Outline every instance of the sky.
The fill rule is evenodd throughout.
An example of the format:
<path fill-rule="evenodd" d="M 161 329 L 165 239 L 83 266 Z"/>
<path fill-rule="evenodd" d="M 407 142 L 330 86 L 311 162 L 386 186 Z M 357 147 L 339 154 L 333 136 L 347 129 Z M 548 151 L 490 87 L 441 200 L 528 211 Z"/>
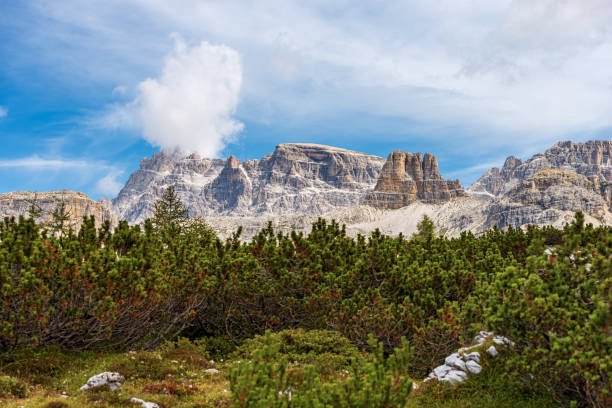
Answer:
<path fill-rule="evenodd" d="M 612 139 L 612 0 L 388 0 L 257 0 L 32 0 L 0 2 L 0 193 L 18 190 L 41 191 L 63 189 L 83 191 L 93 198 L 115 197 L 141 159 L 163 149 L 196 152 L 205 157 L 235 156 L 242 160 L 263 157 L 281 143 L 300 142 L 327 144 L 386 157 L 393 150 L 437 154 L 442 175 L 469 185 L 492 166 L 501 166 L 509 154 L 525 159 L 563 140 Z"/>

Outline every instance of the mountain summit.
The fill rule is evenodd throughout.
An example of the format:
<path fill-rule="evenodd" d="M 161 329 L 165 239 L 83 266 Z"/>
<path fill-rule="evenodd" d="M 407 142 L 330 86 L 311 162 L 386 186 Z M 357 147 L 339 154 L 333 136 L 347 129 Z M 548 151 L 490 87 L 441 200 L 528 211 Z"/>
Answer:
<path fill-rule="evenodd" d="M 367 204 L 379 208 L 399 208 L 417 200 L 429 203 L 439 203 L 465 194 L 458 181 L 446 182 L 439 173 L 436 158 L 428 153 L 421 159 L 421 153 L 393 152 L 387 160 L 380 157 L 334 147 L 314 144 L 279 144 L 274 151 L 261 159 L 242 162 L 232 156 L 225 160 L 200 158 L 194 155 L 178 159 L 164 152 L 141 161 L 140 169 L 133 173 L 113 203 L 121 218 L 133 223 L 142 221 L 152 214 L 153 205 L 167 186 L 172 185 L 188 209 L 191 216 L 279 216 L 301 214 L 317 216 L 339 208 Z"/>

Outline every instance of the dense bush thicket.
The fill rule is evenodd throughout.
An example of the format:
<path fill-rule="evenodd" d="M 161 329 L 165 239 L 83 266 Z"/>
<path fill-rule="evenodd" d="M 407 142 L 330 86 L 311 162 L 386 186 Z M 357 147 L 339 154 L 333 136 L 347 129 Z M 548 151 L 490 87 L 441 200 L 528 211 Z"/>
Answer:
<path fill-rule="evenodd" d="M 509 364 L 518 381 L 526 381 L 558 399 L 575 398 L 594 406 L 611 406 L 612 352 L 612 229 L 585 226 L 580 213 L 575 222 L 561 230 L 549 228 L 510 229 L 504 232 L 494 229 L 478 238 L 468 232 L 453 240 L 435 236 L 426 221 L 414 239 L 388 237 L 376 231 L 368 237 L 350 238 L 338 223 L 319 220 L 308 234 L 276 234 L 269 226 L 248 242 L 240 242 L 238 233 L 223 243 L 201 222 L 161 223 L 132 226 L 122 223 L 112 232 L 107 224 L 96 230 L 92 219 L 86 219 L 77 235 L 71 231 L 50 233 L 31 219 L 5 220 L 0 226 L 0 353 L 20 347 L 53 344 L 72 349 L 99 348 L 152 347 L 180 332 L 201 337 L 224 339 L 237 344 L 257 334 L 287 329 L 334 330 L 360 348 L 368 348 L 368 336 L 373 335 L 390 355 L 404 336 L 415 351 L 406 368 L 411 375 L 422 376 L 481 329 L 489 329 L 512 338 L 517 345 Z"/>

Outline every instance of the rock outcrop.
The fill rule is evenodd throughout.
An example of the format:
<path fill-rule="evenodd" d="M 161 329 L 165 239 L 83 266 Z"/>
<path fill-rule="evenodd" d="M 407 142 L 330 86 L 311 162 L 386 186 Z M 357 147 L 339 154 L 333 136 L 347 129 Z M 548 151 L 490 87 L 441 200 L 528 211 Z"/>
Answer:
<path fill-rule="evenodd" d="M 144 400 L 134 397 L 133 397 L 129 400 L 131 404 L 139 405 L 143 408 L 159 408 L 159 406 L 157 403 L 144 401 Z"/>
<path fill-rule="evenodd" d="M 132 223 L 141 222 L 152 215 L 154 203 L 171 184 L 192 216 L 202 216 L 223 236 L 228 236 L 239 226 L 244 226 L 244 238 L 250 237 L 271 221 L 278 229 L 308 231 L 311 224 L 319 216 L 334 218 L 346 224 L 348 233 L 367 233 L 377 228 L 392 235 L 413 233 L 422 215 L 428 214 L 439 227 L 439 231 L 454 236 L 467 229 L 479 233 L 495 225 L 500 228 L 532 224 L 561 226 L 572 219 L 576 210 L 585 211 L 589 223 L 609 223 L 612 218 L 611 141 L 593 141 L 584 143 L 562 142 L 524 162 L 513 156 L 508 157 L 502 169 L 492 168 L 468 189 L 468 197 L 458 181 L 446 181 L 439 173 L 436 157 L 397 151 L 390 154 L 388 159 L 329 146 L 310 144 L 281 144 L 271 153 L 258 160 L 240 161 L 232 156 L 226 160 L 201 158 L 196 155 L 182 157 L 166 152 L 142 160 L 140 169 L 133 174 L 112 204 L 120 218 Z M 562 172 L 547 171 L 551 167 Z"/>
<path fill-rule="evenodd" d="M 378 208 L 393 209 L 404 207 L 416 201 L 435 204 L 444 202 L 457 197 L 461 197 L 466 195 L 459 181 L 447 181 L 439 174 L 437 158 L 427 152 L 421 159 L 421 153 L 412 153 L 397 151 L 390 154 L 383 168 L 374 190 L 366 195 L 364 204 Z"/>
<path fill-rule="evenodd" d="M 474 344 L 470 346 L 461 348 L 457 352 L 446 357 L 445 363 L 435 368 L 423 381 L 426 382 L 433 380 L 452 385 L 454 385 L 467 380 L 470 376 L 477 375 L 481 372 L 485 352 L 489 357 L 494 358 L 498 356 L 499 352 L 497 348 L 506 349 L 514 347 L 514 343 L 505 337 L 501 336 L 497 336 L 491 332 L 482 331 L 474 338 Z"/>
<path fill-rule="evenodd" d="M 33 205 L 40 211 L 40 215 L 37 220 L 40 222 L 48 222 L 52 221 L 54 212 L 59 210 L 62 203 L 64 203 L 64 211 L 69 216 L 68 225 L 78 231 L 84 217 L 94 216 L 98 227 L 104 222 L 108 220 L 114 226 L 117 222 L 117 218 L 113 212 L 108 199 L 97 202 L 91 199 L 85 194 L 81 192 L 66 190 L 59 191 L 37 192 L 18 191 L 9 193 L 0 194 L 0 216 L 5 217 L 11 217 L 28 216 Z"/>
<path fill-rule="evenodd" d="M 466 195 L 458 181 L 446 181 L 439 173 L 436 157 L 429 154 L 422 155 L 400 152 L 393 152 L 386 161 L 379 157 L 334 147 L 312 144 L 280 144 L 275 151 L 259 160 L 240 161 L 231 155 L 226 161 L 214 159 L 202 159 L 194 155 L 183 158 L 164 152 L 154 155 L 152 159 L 143 159 L 139 170 L 133 173 L 113 203 L 120 217 L 131 223 L 141 222 L 152 214 L 154 204 L 167 186 L 172 185 L 192 216 L 226 216 L 251 217 L 303 215 L 316 216 L 341 208 L 365 204 L 380 208 L 398 208 L 416 201 L 438 203 Z"/>
<path fill-rule="evenodd" d="M 569 170 L 553 169 L 544 169 L 521 181 L 501 197 L 494 200 L 487 207 L 487 220 L 484 226 L 503 228 L 510 226 L 520 226 L 529 224 L 540 225 L 550 224 L 565 216 L 572 216 L 577 211 L 582 211 L 599 219 L 607 217 L 610 206 L 602 194 L 602 184 L 597 177 L 588 178 Z"/>
<path fill-rule="evenodd" d="M 496 167 L 490 169 L 467 189 L 468 195 L 487 201 L 492 199 L 495 197 L 504 193 L 518 182 L 518 179 L 514 178 L 512 174 L 513 170 L 522 164 L 521 160 L 513 156 L 509 156 L 506 160 L 501 170 Z"/>
<path fill-rule="evenodd" d="M 570 141 L 557 143 L 543 154 L 537 154 L 524 162 L 512 156 L 508 157 L 501 170 L 495 167 L 489 170 L 467 189 L 468 194 L 478 199 L 490 200 L 506 193 L 523 180 L 542 170 L 549 168 L 554 168 L 571 171 L 589 178 L 595 178 L 604 184 L 612 180 L 612 141 L 606 140 L 598 140 L 581 143 L 574 143 Z"/>

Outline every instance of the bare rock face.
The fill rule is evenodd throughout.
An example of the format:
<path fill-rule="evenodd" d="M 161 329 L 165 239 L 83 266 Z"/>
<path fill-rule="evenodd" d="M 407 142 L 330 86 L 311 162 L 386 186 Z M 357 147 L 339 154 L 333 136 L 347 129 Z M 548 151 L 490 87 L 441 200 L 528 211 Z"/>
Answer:
<path fill-rule="evenodd" d="M 506 160 L 501 170 L 496 167 L 490 169 L 468 188 L 467 192 L 471 196 L 487 201 L 503 193 L 516 184 L 518 180 L 512 176 L 513 171 L 522 164 L 521 160 L 513 156 L 509 156 Z"/>
<path fill-rule="evenodd" d="M 389 155 L 374 190 L 366 195 L 364 204 L 378 208 L 393 209 L 404 207 L 416 201 L 427 203 L 439 203 L 447 201 L 453 198 L 466 196 L 459 180 L 447 181 L 441 176 L 438 169 L 437 158 L 426 152 L 422 159 L 420 153 L 412 153 L 396 151 Z"/>
<path fill-rule="evenodd" d="M 221 211 L 241 209 L 246 210 L 250 204 L 252 188 L 252 184 L 250 179 L 245 171 L 240 165 L 239 160 L 231 155 L 227 160 L 223 169 L 220 173 L 218 177 L 213 180 L 213 182 L 206 186 L 204 190 L 204 197 L 206 201 L 215 203 L 216 207 Z"/>
<path fill-rule="evenodd" d="M 71 227 L 75 230 L 79 229 L 84 216 L 87 217 L 94 216 L 97 228 L 107 219 L 114 226 L 117 222 L 117 217 L 112 211 L 109 199 L 96 202 L 83 193 L 69 190 L 62 190 L 60 191 L 36 192 L 18 191 L 4 194 L 0 194 L 0 215 L 3 217 L 18 217 L 21 215 L 27 217 L 33 204 L 40 212 L 39 222 L 47 222 L 53 220 L 53 213 L 58 210 L 63 201 L 66 213 L 70 218 L 68 222 Z"/>
<path fill-rule="evenodd" d="M 524 163 L 512 156 L 507 159 L 501 171 L 495 167 L 489 170 L 466 190 L 469 195 L 479 199 L 490 200 L 506 193 L 523 180 L 544 169 L 553 168 L 568 170 L 587 177 L 594 177 L 604 183 L 612 180 L 612 141 L 599 140 L 582 143 L 574 143 L 570 141 L 559 142 L 543 154 L 536 154 Z"/>
<path fill-rule="evenodd" d="M 608 214 L 609 204 L 601 193 L 601 182 L 595 177 L 589 178 L 571 171 L 551 168 L 542 170 L 523 180 L 500 198 L 492 201 L 487 208 L 488 217 L 485 227 L 495 225 L 501 228 L 509 226 L 520 226 L 528 224 L 536 224 L 540 225 L 549 224 L 568 212 L 572 214 L 577 211 L 581 211 L 598 218 L 603 218 Z"/>
<path fill-rule="evenodd" d="M 113 206 L 120 219 L 133 223 L 142 222 L 153 214 L 154 204 L 168 186 L 174 186 L 178 195 L 188 207 L 191 215 L 197 215 L 203 212 L 200 203 L 204 201 L 201 197 L 205 186 L 213 182 L 224 168 L 224 161 L 217 159 L 202 159 L 196 153 L 186 157 L 180 157 L 174 154 L 163 151 L 159 154 L 155 153 L 151 159 L 145 158 L 140 161 L 140 169 L 131 174 L 127 182 L 113 202 Z"/>
<path fill-rule="evenodd" d="M 172 185 L 192 216 L 253 216 L 305 214 L 310 215 L 320 215 L 339 207 L 359 205 L 366 193 L 374 187 L 385 160 L 379 157 L 333 147 L 313 144 L 281 144 L 276 147 L 275 151 L 259 160 L 248 160 L 241 163 L 233 156 L 224 161 L 217 159 L 203 159 L 195 155 L 181 157 L 165 152 L 154 155 L 152 159 L 142 159 L 139 170 L 133 173 L 113 203 L 120 217 L 131 223 L 141 222 L 152 215 L 154 204 L 168 186 Z"/>

